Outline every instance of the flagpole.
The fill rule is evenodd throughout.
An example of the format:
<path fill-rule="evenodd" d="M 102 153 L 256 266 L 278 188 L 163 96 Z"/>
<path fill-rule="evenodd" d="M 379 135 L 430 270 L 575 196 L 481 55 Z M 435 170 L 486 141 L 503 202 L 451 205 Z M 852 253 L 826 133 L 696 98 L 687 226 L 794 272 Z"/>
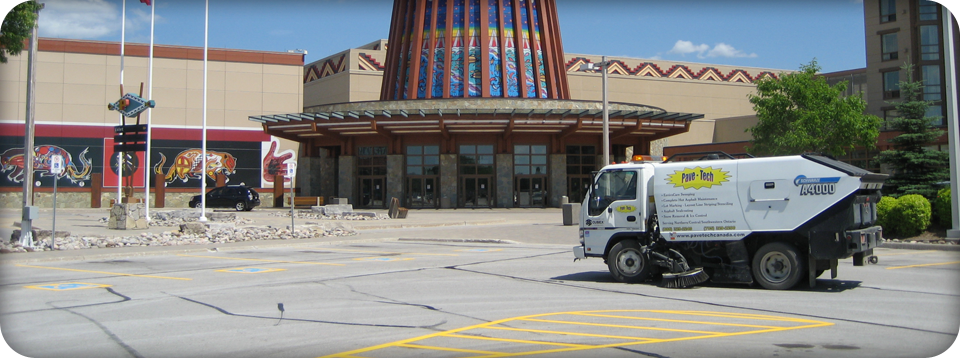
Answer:
<path fill-rule="evenodd" d="M 200 175 L 201 187 L 201 212 L 198 221 L 203 222 L 208 221 L 205 215 L 206 203 L 206 180 L 207 158 L 207 85 L 208 59 L 208 35 L 209 13 L 209 0 L 205 0 L 205 17 L 204 40 L 203 71 L 203 91 L 202 136 L 202 149 L 201 153 L 202 159 L 202 163 Z"/>
<path fill-rule="evenodd" d="M 152 124 L 151 126 L 152 114 L 152 108 L 148 106 L 147 113 L 147 130 L 146 147 L 144 171 L 145 188 L 144 193 L 144 199 L 145 217 L 148 223 L 150 220 L 149 210 L 150 204 L 150 182 L 151 138 Z M 154 41 L 155 7 L 156 0 L 152 1 L 152 4 L 149 0 L 147 3 L 151 8 L 150 42 L 148 70 L 148 87 L 147 98 L 152 100 L 153 59 L 154 61 Z"/>
<path fill-rule="evenodd" d="M 122 91 L 124 80 L 124 63 L 125 41 L 125 8 L 126 0 L 121 0 L 122 4 L 121 29 L 120 65 L 120 76 L 121 98 L 124 94 Z M 122 200 L 122 183 L 124 158 L 123 151 L 114 153 L 118 156 L 118 167 L 117 196 L 115 204 L 120 204 Z M 123 125 L 124 120 L 122 112 L 118 115 L 120 116 L 119 125 Z"/>

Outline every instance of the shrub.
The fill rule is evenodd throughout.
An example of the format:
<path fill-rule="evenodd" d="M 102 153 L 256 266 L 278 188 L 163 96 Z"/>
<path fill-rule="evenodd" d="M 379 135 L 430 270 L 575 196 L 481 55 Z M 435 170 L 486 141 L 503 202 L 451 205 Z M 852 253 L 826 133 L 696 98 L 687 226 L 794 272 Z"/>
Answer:
<path fill-rule="evenodd" d="M 934 216 L 936 218 L 936 222 L 941 226 L 945 228 L 952 228 L 952 214 L 951 191 L 949 188 L 945 188 L 938 191 L 937 196 L 933 204 Z"/>
<path fill-rule="evenodd" d="M 894 233 L 904 236 L 915 236 L 921 233 L 929 227 L 931 218 L 931 206 L 929 201 L 921 195 L 912 194 L 902 196 L 896 200 L 896 204 L 888 213 L 887 222 L 893 225 Z"/>
<path fill-rule="evenodd" d="M 877 204 L 877 215 L 878 219 L 876 224 L 882 226 L 887 233 L 891 235 L 895 233 L 894 223 L 890 219 L 890 213 L 897 202 L 897 199 L 889 196 L 884 196 Z"/>

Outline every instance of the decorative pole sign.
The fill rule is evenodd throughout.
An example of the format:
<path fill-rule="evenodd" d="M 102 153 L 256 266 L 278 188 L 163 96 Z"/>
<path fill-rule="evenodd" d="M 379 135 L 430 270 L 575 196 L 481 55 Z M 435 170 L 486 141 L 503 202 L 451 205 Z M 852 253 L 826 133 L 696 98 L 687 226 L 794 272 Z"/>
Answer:
<path fill-rule="evenodd" d="M 126 117 L 132 118 L 137 116 L 148 108 L 155 108 L 156 104 L 155 100 L 146 100 L 135 94 L 131 93 L 127 93 L 120 98 L 117 102 L 108 104 L 108 109 L 118 111 Z"/>

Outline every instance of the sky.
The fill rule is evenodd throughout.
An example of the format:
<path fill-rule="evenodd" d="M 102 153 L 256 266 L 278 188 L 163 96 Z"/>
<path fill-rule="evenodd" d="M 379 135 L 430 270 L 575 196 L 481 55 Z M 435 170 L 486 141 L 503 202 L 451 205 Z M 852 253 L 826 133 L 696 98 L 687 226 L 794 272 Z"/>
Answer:
<path fill-rule="evenodd" d="M 863 0 L 557 0 L 564 52 L 786 70 L 795 70 L 815 59 L 825 73 L 865 67 Z M 278 51 L 301 49 L 308 51 L 305 62 L 309 63 L 342 51 L 388 37 L 392 4 L 391 0 L 211 0 L 209 6 L 209 47 L 214 48 Z M 121 41 L 121 0 L 39 0 L 47 5 L 41 13 L 39 30 L 42 37 Z M 156 7 L 155 44 L 204 46 L 204 0 L 153 0 Z M 126 42 L 149 43 L 150 7 L 137 0 L 126 0 Z M 0 9 L 9 9 L 15 0 L 0 0 Z"/>

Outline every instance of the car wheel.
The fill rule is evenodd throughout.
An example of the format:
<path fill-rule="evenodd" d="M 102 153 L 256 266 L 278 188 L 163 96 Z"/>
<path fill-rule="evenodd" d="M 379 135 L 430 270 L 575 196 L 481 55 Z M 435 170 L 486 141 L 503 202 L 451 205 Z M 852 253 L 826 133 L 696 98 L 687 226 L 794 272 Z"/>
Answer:
<path fill-rule="evenodd" d="M 198 202 L 191 203 L 191 207 L 194 208 L 201 208 L 201 206 L 202 202 L 198 201 Z"/>
<path fill-rule="evenodd" d="M 800 253 L 795 247 L 789 244 L 781 242 L 773 242 L 765 245 L 758 250 L 754 255 L 752 262 L 752 268 L 753 274 L 758 283 L 766 289 L 781 290 L 789 289 L 793 287 L 803 278 L 806 269 Z"/>
<path fill-rule="evenodd" d="M 611 248 L 607 261 L 609 270 L 615 279 L 620 282 L 633 283 L 639 283 L 644 281 L 650 276 L 651 270 L 651 264 L 648 256 L 640 250 L 640 246 L 638 242 L 634 240 L 625 240 L 618 243 Z"/>
<path fill-rule="evenodd" d="M 246 210 L 246 206 L 245 202 L 240 201 L 242 202 L 237 202 L 235 205 L 236 211 L 244 211 Z"/>

